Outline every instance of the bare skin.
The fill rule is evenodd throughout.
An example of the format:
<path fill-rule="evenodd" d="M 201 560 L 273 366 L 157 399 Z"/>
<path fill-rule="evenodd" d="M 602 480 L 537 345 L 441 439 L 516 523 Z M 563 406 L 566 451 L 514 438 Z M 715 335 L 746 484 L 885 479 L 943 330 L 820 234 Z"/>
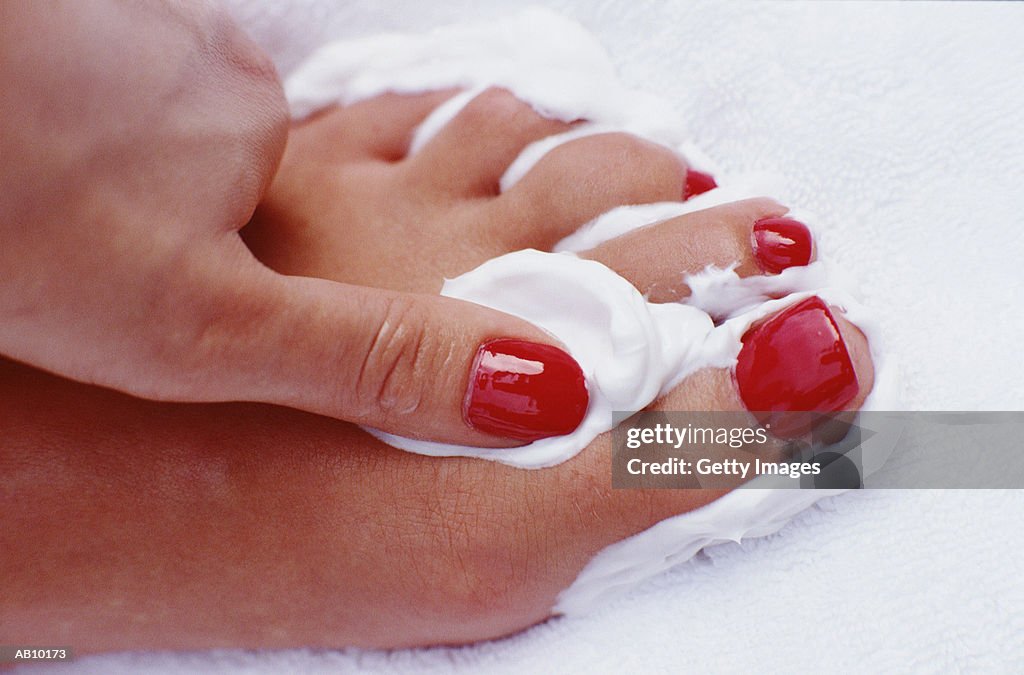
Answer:
<path fill-rule="evenodd" d="M 217 647 L 392 647 L 473 641 L 505 635 L 547 618 L 558 594 L 599 550 L 675 514 L 699 508 L 723 491 L 611 489 L 608 438 L 601 437 L 572 460 L 551 469 L 529 472 L 482 460 L 429 458 L 400 452 L 378 442 L 354 425 L 299 411 L 259 404 L 171 404 L 146 401 L 52 376 L 17 363 L 0 361 L 0 574 L 6 583 L 0 606 L 0 632 L 6 642 L 61 643 L 83 652 L 129 649 L 197 649 Z M 502 92 L 487 92 L 416 157 L 404 157 L 413 127 L 445 96 L 385 97 L 327 113 L 293 130 L 278 174 L 245 237 L 260 259 L 279 272 L 415 292 L 436 293 L 442 281 L 500 253 L 528 246 L 546 248 L 584 221 L 614 205 L 679 199 L 684 168 L 663 149 L 626 136 L 604 135 L 575 141 L 550 154 L 511 192 L 498 196 L 497 178 L 523 145 L 562 128 Z M 612 267 L 657 301 L 686 296 L 680 272 L 737 261 L 741 275 L 759 273 L 751 257 L 749 231 L 755 219 L 787 211 L 770 200 L 750 200 L 684 216 L 609 242 L 585 254 Z M 729 371 L 703 370 L 652 406 L 668 410 L 743 410 Z M 839 319 L 862 388 L 851 407 L 859 406 L 871 387 L 873 374 L 864 337 L 856 327 Z M 479 152 L 465 139 L 487 139 L 494 144 Z"/>
<path fill-rule="evenodd" d="M 283 405 L 403 434 L 488 447 L 516 443 L 464 424 L 456 384 L 441 379 L 469 368 L 480 344 L 492 334 L 544 343 L 553 340 L 523 320 L 486 308 L 441 297 L 274 273 L 254 257 L 239 236 L 274 175 L 287 139 L 289 120 L 282 86 L 271 60 L 213 3 L 203 0 L 25 0 L 0 3 L 0 158 L 0 257 L 0 354 L 77 381 L 110 387 L 139 397 L 178 402 L 252 401 Z M 407 353 L 436 367 L 414 369 Z M 373 134 L 372 122 L 352 136 Z"/>

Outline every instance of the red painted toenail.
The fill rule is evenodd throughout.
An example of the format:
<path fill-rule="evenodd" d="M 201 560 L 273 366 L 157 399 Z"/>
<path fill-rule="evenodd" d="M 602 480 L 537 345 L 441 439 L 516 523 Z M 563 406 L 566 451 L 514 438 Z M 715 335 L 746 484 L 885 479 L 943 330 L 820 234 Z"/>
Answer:
<path fill-rule="evenodd" d="M 799 435 L 807 430 L 810 416 L 795 414 L 800 411 L 833 412 L 841 409 L 855 397 L 859 388 L 857 377 L 850 357 L 834 317 L 824 302 L 817 296 L 802 301 L 747 331 L 743 338 L 735 373 L 737 385 L 743 402 L 774 435 L 785 438 Z"/>
<path fill-rule="evenodd" d="M 755 259 L 762 270 L 770 274 L 776 274 L 790 267 L 807 265 L 810 261 L 812 250 L 812 236 L 806 225 L 792 218 L 780 217 L 758 219 L 753 226 L 753 250 Z"/>
<path fill-rule="evenodd" d="M 478 351 L 474 364 L 464 410 L 465 419 L 474 429 L 508 438 L 527 441 L 571 433 L 578 427 L 586 414 L 589 397 L 583 372 L 574 359 L 562 350 L 552 346 L 513 339 L 496 339 L 483 344 Z"/>
<path fill-rule="evenodd" d="M 687 200 L 694 196 L 704 193 L 712 189 L 717 187 L 717 183 L 713 177 L 709 174 L 691 169 L 687 169 L 683 193 L 683 201 Z"/>

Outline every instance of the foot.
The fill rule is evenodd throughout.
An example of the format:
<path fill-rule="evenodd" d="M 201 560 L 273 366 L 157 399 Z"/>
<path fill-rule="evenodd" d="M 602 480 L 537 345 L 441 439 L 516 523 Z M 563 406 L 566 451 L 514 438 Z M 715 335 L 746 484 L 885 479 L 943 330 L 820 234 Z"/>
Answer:
<path fill-rule="evenodd" d="M 612 490 L 608 438 L 602 436 L 572 460 L 550 469 L 530 472 L 480 460 L 430 458 L 393 450 L 352 425 L 291 410 L 257 405 L 178 405 L 147 402 L 50 376 L 10 362 L 0 362 L 0 395 L 3 399 L 0 471 L 5 506 L 0 517 L 0 572 L 7 584 L 4 615 L 9 641 L 69 644 L 78 650 L 324 647 L 389 647 L 466 642 L 508 634 L 548 617 L 558 595 L 597 552 L 670 516 L 697 508 L 722 495 L 722 490 Z M 507 193 L 498 194 L 497 183 L 507 164 L 531 141 L 565 129 L 501 91 L 488 91 L 475 100 L 417 155 L 405 156 L 414 127 L 451 92 L 411 97 L 387 96 L 328 112 L 293 130 L 281 171 L 244 236 L 263 261 L 280 272 L 434 294 L 444 281 L 494 256 L 525 247 L 545 249 L 596 215 L 616 205 L 683 199 L 687 169 L 670 151 L 623 134 L 594 135 L 558 147 Z M 735 263 L 741 277 L 776 272 L 781 260 L 806 263 L 792 238 L 770 236 L 788 226 L 785 207 L 761 198 L 701 211 L 631 233 L 582 254 L 615 269 L 656 303 L 688 296 L 682 273 Z M 814 397 L 822 339 L 852 367 L 824 405 L 856 409 L 871 389 L 873 374 L 865 338 L 835 307 L 770 317 L 750 331 L 740 360 L 750 378 L 721 368 L 700 370 L 650 407 L 657 410 L 746 410 L 745 401 L 765 399 L 757 375 L 771 367 L 758 357 L 759 347 L 784 344 L 805 378 L 789 382 L 791 396 Z"/>

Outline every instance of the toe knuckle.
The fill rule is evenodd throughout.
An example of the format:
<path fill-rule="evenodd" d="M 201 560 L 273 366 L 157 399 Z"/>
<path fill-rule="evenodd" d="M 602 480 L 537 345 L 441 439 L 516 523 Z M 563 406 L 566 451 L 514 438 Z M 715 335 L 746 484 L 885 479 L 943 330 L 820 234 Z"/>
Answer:
<path fill-rule="evenodd" d="M 603 134 L 594 138 L 604 152 L 618 161 L 633 164 L 648 160 L 650 155 L 654 153 L 658 146 L 635 135 L 622 132 Z"/>
<path fill-rule="evenodd" d="M 625 166 L 651 176 L 660 178 L 667 177 L 674 181 L 682 179 L 684 170 L 683 163 L 671 150 L 664 146 L 630 134 L 615 134 L 614 144 L 618 160 Z"/>
<path fill-rule="evenodd" d="M 644 203 L 656 201 L 667 201 L 679 199 L 685 171 L 683 163 L 669 148 L 628 133 L 609 133 L 593 137 L 591 151 L 597 156 L 593 164 L 605 167 L 614 176 L 617 197 L 624 203 Z"/>
<path fill-rule="evenodd" d="M 490 124 L 501 124 L 506 123 L 529 114 L 535 115 L 529 105 L 519 99 L 509 90 L 492 86 L 482 92 L 466 105 L 462 114 L 469 118 Z"/>

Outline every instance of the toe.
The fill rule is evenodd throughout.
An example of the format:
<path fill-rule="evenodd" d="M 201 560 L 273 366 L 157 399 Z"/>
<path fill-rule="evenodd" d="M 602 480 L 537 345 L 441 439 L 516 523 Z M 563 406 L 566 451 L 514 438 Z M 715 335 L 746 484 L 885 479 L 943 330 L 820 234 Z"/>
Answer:
<path fill-rule="evenodd" d="M 626 133 L 605 133 L 585 137 L 559 145 L 548 153 L 510 190 L 498 200 L 509 212 L 517 214 L 526 221 L 522 231 L 541 234 L 548 243 L 552 244 L 599 215 L 617 206 L 668 201 L 682 201 L 686 174 L 685 163 L 668 148 Z M 518 232 L 505 232 L 514 236 Z"/>
<path fill-rule="evenodd" d="M 369 160 L 396 161 L 406 157 L 416 127 L 435 109 L 456 94 L 454 89 L 415 95 L 388 93 L 343 107 L 333 108 L 296 125 L 290 133 L 287 152 L 303 157 L 305 162 L 318 157 L 326 162 Z M 327 145 L 323 141 L 325 134 L 333 139 Z"/>
<path fill-rule="evenodd" d="M 765 428 L 767 441 L 738 448 L 720 449 L 716 446 L 702 449 L 697 455 L 715 460 L 741 459 L 746 461 L 781 462 L 792 458 L 792 439 L 807 439 L 809 434 L 827 442 L 839 442 L 848 429 L 839 412 L 858 410 L 873 387 L 874 372 L 865 335 L 844 318 L 840 309 L 812 296 L 781 311 L 752 326 L 743 337 L 743 347 L 734 369 L 707 369 L 697 372 L 652 406 L 652 410 L 703 413 L 709 411 L 748 411 L 750 428 Z M 651 496 L 655 521 L 679 512 L 681 504 L 689 504 L 694 498 L 690 490 L 659 490 Z M 748 478 L 733 476 L 702 481 L 701 485 L 734 489 Z"/>
<path fill-rule="evenodd" d="M 814 258 L 813 242 L 808 228 L 794 219 L 785 217 L 786 208 L 767 198 L 759 198 L 724 205 L 695 212 L 637 230 L 604 243 L 580 255 L 601 262 L 629 280 L 653 302 L 673 302 L 689 297 L 690 290 L 684 280 L 687 274 L 696 274 L 710 265 L 722 268 L 733 266 L 740 277 L 777 273 L 788 267 L 807 264 Z"/>
<path fill-rule="evenodd" d="M 409 169 L 427 190 L 456 198 L 497 196 L 501 176 L 524 147 L 541 138 L 567 130 L 570 124 L 544 117 L 507 90 L 492 87 L 472 99 L 443 128 L 409 159 Z"/>
<path fill-rule="evenodd" d="M 799 425 L 786 427 L 784 418 L 762 419 L 762 411 L 750 411 L 749 404 L 764 406 L 767 401 L 751 401 L 747 385 L 740 377 L 741 364 L 734 368 L 706 368 L 693 373 L 648 408 L 649 412 L 666 414 L 649 417 L 681 428 L 690 422 L 697 426 L 734 426 L 756 430 L 766 423 L 764 441 L 736 447 L 719 445 L 689 445 L 649 457 L 656 461 L 670 457 L 682 457 L 693 462 L 703 458 L 716 462 L 728 460 L 774 462 L 787 461 L 793 452 L 792 439 L 812 431 L 821 439 L 825 424 L 834 432 L 838 428 L 837 442 L 845 429 L 818 415 L 798 415 L 797 407 L 831 413 L 859 408 L 872 388 L 874 375 L 865 335 L 843 317 L 841 310 L 812 297 L 809 308 L 796 303 L 752 326 L 745 336 L 741 360 L 754 360 L 761 388 L 780 387 L 789 396 L 771 402 L 777 415 L 784 412 Z M 587 474 L 601 477 L 602 481 L 591 488 L 597 497 L 590 504 L 596 513 L 610 514 L 609 521 L 638 531 L 665 519 L 703 506 L 750 479 L 739 475 L 686 477 L 667 475 L 638 479 L 637 485 L 671 487 L 676 489 L 623 490 L 610 488 L 608 448 L 613 443 L 611 433 L 580 455 Z M 779 354 L 768 351 L 753 353 L 751 343 L 765 340 L 766 330 L 790 351 L 784 369 L 773 363 Z M 836 372 L 851 367 L 854 387 L 837 386 Z M 839 386 L 851 382 L 849 374 L 840 376 Z M 643 451 L 623 452 L 624 457 L 642 456 Z M 836 399 L 834 392 L 845 388 L 844 396 Z M 690 413 L 673 418 L 672 412 Z"/>
<path fill-rule="evenodd" d="M 874 372 L 867 339 L 861 330 L 847 320 L 839 307 L 829 305 L 816 296 L 811 296 L 769 316 L 749 327 L 743 336 L 741 351 L 734 369 L 705 369 L 694 374 L 652 405 L 652 409 L 666 411 L 752 411 L 761 417 L 763 413 L 772 413 L 779 419 L 788 413 L 811 412 L 828 413 L 859 409 L 874 385 Z M 787 439 L 807 431 L 808 417 L 792 415 L 793 423 L 774 428 Z"/>
<path fill-rule="evenodd" d="M 829 413 L 859 408 L 873 386 L 874 376 L 866 338 L 860 330 L 844 318 L 841 309 L 828 305 L 818 296 L 811 296 L 749 326 L 742 337 L 742 344 L 733 373 L 735 391 L 743 407 L 752 412 L 759 421 L 770 425 L 774 434 L 787 438 L 805 434 L 812 422 L 805 412 Z"/>

